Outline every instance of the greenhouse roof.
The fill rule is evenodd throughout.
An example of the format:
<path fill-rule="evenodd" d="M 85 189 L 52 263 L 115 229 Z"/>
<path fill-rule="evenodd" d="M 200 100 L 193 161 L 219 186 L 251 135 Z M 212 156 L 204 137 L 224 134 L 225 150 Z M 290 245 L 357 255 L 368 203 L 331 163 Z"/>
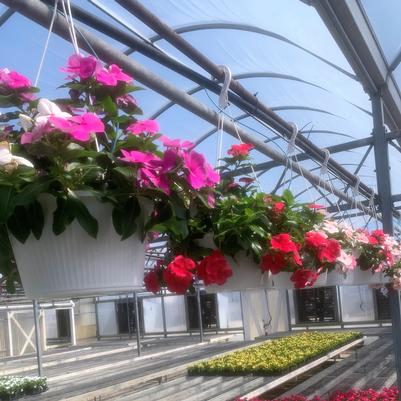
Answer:
<path fill-rule="evenodd" d="M 370 137 L 373 127 L 372 108 L 370 98 L 377 91 L 382 90 L 386 123 L 390 132 L 401 128 L 401 98 L 399 87 L 401 76 L 401 35 L 394 34 L 398 26 L 396 19 L 401 11 L 401 4 L 395 0 L 380 2 L 369 0 L 341 2 L 286 0 L 250 0 L 246 2 L 238 0 L 205 1 L 149 0 L 143 4 L 160 19 L 216 64 L 229 67 L 234 78 L 285 121 L 295 123 L 302 135 L 321 148 L 329 148 L 336 162 L 360 178 L 361 183 L 377 191 L 374 155 L 372 141 L 366 140 L 363 146 L 352 148 L 342 144 Z M 49 30 L 18 13 L 14 13 L 4 5 L 0 4 L 0 42 L 2 53 L 1 66 L 17 70 L 35 80 Z M 215 126 L 152 90 L 146 90 L 135 94 L 147 118 L 157 116 L 163 133 L 174 138 L 184 138 L 194 141 L 208 134 L 198 147 L 214 164 L 218 156 L 218 131 Z M 105 0 L 76 0 L 70 2 L 111 25 L 153 44 L 165 53 L 210 80 L 209 74 L 115 1 Z M 218 95 L 147 57 L 102 33 L 96 32 L 97 36 L 127 54 L 148 69 L 194 97 L 211 109 L 218 111 Z M 313 186 L 281 165 L 272 163 L 267 172 L 258 171 L 261 188 L 267 192 L 278 188 L 278 193 L 289 186 L 301 200 L 319 202 L 327 205 L 337 203 L 337 198 Z M 43 97 L 58 97 L 62 92 L 53 88 L 64 78 L 60 70 L 74 50 L 69 42 L 52 34 L 38 83 Z M 225 120 L 234 119 L 238 126 L 282 153 L 287 154 L 288 142 L 258 119 L 232 104 L 222 112 Z M 330 181 L 334 187 L 353 196 L 352 185 L 321 171 L 321 164 L 307 158 L 301 164 L 325 181 Z M 398 143 L 393 141 L 389 149 L 392 185 L 396 194 L 401 182 L 398 170 L 401 161 Z M 224 134 L 222 154 L 239 139 Z M 255 165 L 269 161 L 264 154 L 254 151 L 253 160 Z M 80 22 L 76 22 L 78 32 L 81 26 L 90 31 L 96 31 Z M 361 216 L 359 223 L 366 223 L 366 216 Z M 29 0 L 36 4 L 40 0 Z"/>

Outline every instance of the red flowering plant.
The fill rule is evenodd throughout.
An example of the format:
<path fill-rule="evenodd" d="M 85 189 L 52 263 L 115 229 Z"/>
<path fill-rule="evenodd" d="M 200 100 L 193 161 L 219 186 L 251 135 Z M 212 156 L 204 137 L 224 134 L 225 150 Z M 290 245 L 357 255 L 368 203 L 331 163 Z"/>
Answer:
<path fill-rule="evenodd" d="M 206 285 L 223 285 L 234 274 L 230 265 L 235 261 L 239 254 L 243 253 L 260 266 L 261 274 L 266 271 L 276 274 L 282 271 L 294 272 L 303 268 L 303 262 L 300 252 L 305 234 L 324 219 L 318 209 L 296 202 L 290 191 L 285 191 L 282 196 L 265 194 L 259 191 L 254 178 L 249 175 L 242 176 L 237 180 L 233 180 L 233 172 L 251 167 L 249 152 L 253 149 L 252 145 L 242 143 L 232 146 L 228 151 L 228 156 L 223 159 L 224 164 L 220 169 L 222 179 L 217 187 L 214 208 L 209 208 L 199 205 L 191 214 L 188 220 L 188 235 L 184 236 L 179 233 L 169 233 L 169 243 L 171 252 L 167 260 L 165 269 L 175 270 L 175 258 L 182 257 L 190 258 L 195 264 L 193 268 L 188 270 L 192 273 L 192 281 L 189 285 L 189 274 L 185 271 L 187 290 L 197 280 L 201 280 Z M 303 272 L 302 278 L 298 272 L 294 277 L 295 285 L 300 287 L 308 285 L 313 279 Z M 158 274 L 161 285 L 166 285 L 169 290 L 173 289 L 172 283 L 166 282 L 164 274 Z M 149 277 L 154 277 L 154 271 L 150 271 Z M 176 280 L 183 281 L 175 275 Z M 155 271 L 160 271 L 157 266 Z"/>
<path fill-rule="evenodd" d="M 90 236 L 97 237 L 98 223 L 88 210 L 78 191 L 88 191 L 101 202 L 109 202 L 112 206 L 112 218 L 115 230 L 123 240 L 131 236 L 138 228 L 140 219 L 145 213 L 140 200 L 147 199 L 153 210 L 143 227 L 143 232 L 153 230 L 185 237 L 189 231 L 187 219 L 189 209 L 199 204 L 206 209 L 212 205 L 215 185 L 219 182 L 219 176 L 207 162 L 203 156 L 192 149 L 194 145 L 187 141 L 173 140 L 159 133 L 158 123 L 153 120 L 141 120 L 136 117 L 142 113 L 131 93 L 141 88 L 134 86 L 134 79 L 116 65 L 105 65 L 92 56 L 74 55 L 69 58 L 67 66 L 61 70 L 67 74 L 67 81 L 62 87 L 68 91 L 68 97 L 53 102 L 44 98 L 34 99 L 32 94 L 37 91 L 26 77 L 7 69 L 0 70 L 0 106 L 9 108 L 8 112 L 1 115 L 0 136 L 0 271 L 12 284 L 17 277 L 17 270 L 14 264 L 8 233 L 24 243 L 31 233 L 38 239 L 41 235 L 44 223 L 41 195 L 46 194 L 56 199 L 57 206 L 53 218 L 53 230 L 56 235 L 62 233 L 75 218 Z M 172 274 L 179 274 L 176 268 Z"/>

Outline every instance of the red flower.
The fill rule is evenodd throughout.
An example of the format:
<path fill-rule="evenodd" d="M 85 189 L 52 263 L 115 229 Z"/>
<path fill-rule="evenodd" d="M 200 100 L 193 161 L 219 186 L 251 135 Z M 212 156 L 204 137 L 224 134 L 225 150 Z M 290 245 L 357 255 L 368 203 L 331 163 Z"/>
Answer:
<path fill-rule="evenodd" d="M 278 214 L 283 212 L 286 206 L 284 202 L 278 201 L 279 202 L 275 202 L 272 209 L 274 212 Z"/>
<path fill-rule="evenodd" d="M 288 253 L 292 254 L 293 260 L 297 265 L 302 265 L 302 261 L 299 253 L 298 244 L 292 241 L 290 235 L 286 233 L 276 235 L 271 238 L 271 248 L 277 251 L 284 253 Z"/>
<path fill-rule="evenodd" d="M 145 274 L 144 279 L 145 289 L 146 287 L 147 291 L 155 293 L 155 294 L 159 292 L 161 287 L 159 281 L 158 272 L 154 269 Z"/>
<path fill-rule="evenodd" d="M 193 279 L 193 275 L 192 271 L 194 270 L 196 265 L 194 261 L 179 254 L 167 267 L 163 272 L 163 278 L 167 285 L 167 287 L 171 292 L 175 292 L 179 294 L 184 294 L 188 289 L 192 283 Z"/>
<path fill-rule="evenodd" d="M 276 274 L 280 273 L 285 266 L 286 265 L 286 261 L 284 255 L 280 253 L 275 253 L 277 254 L 268 254 L 262 257 L 261 267 L 262 271 L 271 271 L 272 274 Z"/>
<path fill-rule="evenodd" d="M 311 287 L 316 281 L 318 277 L 318 273 L 308 269 L 300 268 L 295 271 L 291 276 L 291 281 L 295 282 L 294 283 L 294 287 L 296 288 L 300 288 Z"/>
<path fill-rule="evenodd" d="M 305 244 L 307 247 L 314 248 L 318 248 L 326 245 L 327 241 L 327 237 L 323 233 L 315 231 L 310 231 L 305 234 Z"/>
<path fill-rule="evenodd" d="M 317 258 L 318 256 L 319 261 L 323 262 L 334 263 L 341 253 L 341 249 L 340 245 L 338 241 L 334 239 L 326 239 L 326 244 L 318 249 Z"/>
<path fill-rule="evenodd" d="M 370 236 L 368 237 L 369 239 L 369 243 L 375 245 L 379 244 L 383 244 L 385 240 L 385 235 L 383 231 L 381 230 L 375 230 L 373 231 L 372 231 Z"/>
<path fill-rule="evenodd" d="M 234 157 L 244 157 L 248 155 L 250 150 L 254 148 L 255 147 L 251 144 L 242 143 L 237 145 L 232 145 L 230 149 L 229 149 L 227 153 L 230 155 Z"/>
<path fill-rule="evenodd" d="M 289 234 L 285 233 L 284 233 L 273 236 L 271 240 L 271 245 L 272 249 L 273 249 L 283 252 L 283 253 L 298 252 L 298 250 L 297 246 L 292 240 Z"/>
<path fill-rule="evenodd" d="M 197 268 L 197 273 L 199 278 L 203 280 L 205 285 L 215 284 L 222 285 L 226 282 L 228 278 L 232 276 L 233 273 L 231 268 L 228 264 L 227 261 L 221 252 L 216 250 L 209 255 L 204 258 L 199 264 Z"/>

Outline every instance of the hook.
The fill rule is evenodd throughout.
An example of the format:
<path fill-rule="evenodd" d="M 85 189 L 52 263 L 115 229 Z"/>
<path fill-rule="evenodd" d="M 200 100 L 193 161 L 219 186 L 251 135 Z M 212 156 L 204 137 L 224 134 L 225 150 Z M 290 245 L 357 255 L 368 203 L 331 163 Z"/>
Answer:
<path fill-rule="evenodd" d="M 297 126 L 295 123 L 291 122 L 290 124 L 292 127 L 292 134 L 290 140 L 288 144 L 287 153 L 289 155 L 291 155 L 295 153 L 295 142 L 299 131 Z"/>
<path fill-rule="evenodd" d="M 228 97 L 228 92 L 230 83 L 232 78 L 232 74 L 230 69 L 229 67 L 224 65 L 220 65 L 219 68 L 223 71 L 224 75 L 224 80 L 222 88 L 219 97 L 219 105 L 220 109 L 224 110 L 229 104 Z"/>

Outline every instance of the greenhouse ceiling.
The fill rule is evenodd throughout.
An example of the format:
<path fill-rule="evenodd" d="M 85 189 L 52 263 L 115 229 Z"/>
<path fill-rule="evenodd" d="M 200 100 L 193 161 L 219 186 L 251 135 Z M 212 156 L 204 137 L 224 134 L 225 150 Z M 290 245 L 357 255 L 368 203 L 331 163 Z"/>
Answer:
<path fill-rule="evenodd" d="M 320 148 L 328 148 L 334 161 L 360 179 L 360 185 L 377 191 L 375 160 L 371 136 L 373 124 L 370 96 L 380 91 L 383 96 L 385 121 L 391 136 L 389 151 L 393 194 L 401 193 L 401 176 L 397 174 L 401 161 L 397 130 L 401 129 L 401 97 L 399 87 L 401 76 L 401 35 L 394 35 L 401 6 L 397 0 L 382 2 L 371 0 L 327 1 L 275 0 L 230 0 L 212 1 L 148 0 L 142 4 L 215 64 L 229 67 L 233 77 L 286 122 L 296 124 L 302 136 Z M 75 26 L 79 32 L 86 29 L 173 85 L 223 116 L 226 124 L 232 119 L 240 131 L 245 131 L 286 157 L 288 153 L 288 141 L 260 120 L 233 103 L 221 112 L 218 106 L 219 96 L 211 90 L 176 72 L 103 33 L 99 33 L 76 17 Z M 0 66 L 17 70 L 35 80 L 49 30 L 5 6 L 13 1 L 0 1 L 0 42 L 2 53 Z M 198 148 L 215 164 L 218 155 L 219 130 L 212 124 L 153 90 L 137 92 L 137 99 L 147 117 L 157 117 L 163 133 L 174 138 L 184 138 L 199 142 Z M 152 46 L 166 56 L 181 63 L 205 79 L 210 80 L 210 74 L 123 7 L 124 1 L 98 0 L 71 0 L 73 17 L 77 16 L 76 5 L 102 22 Z M 267 192 L 289 188 L 303 200 L 323 203 L 336 212 L 338 198 L 311 184 L 301 175 L 290 172 L 291 162 L 286 167 L 254 150 L 253 159 L 262 189 Z M 41 88 L 41 96 L 51 98 L 63 96 L 62 90 L 54 91 L 55 84 L 63 78 L 60 69 L 74 50 L 69 42 L 52 33 L 38 84 Z M 300 164 L 334 189 L 347 192 L 350 198 L 355 197 L 354 182 L 346 182 L 331 171 L 325 174 L 321 161 L 312 160 L 298 148 Z M 239 139 L 225 134 L 222 140 L 222 154 Z M 353 217 L 355 224 L 367 223 L 366 216 Z M 368 196 L 357 196 L 358 200 L 369 202 Z M 47 4 L 54 5 L 56 0 L 45 0 Z M 40 0 L 29 0 L 32 5 Z"/>

